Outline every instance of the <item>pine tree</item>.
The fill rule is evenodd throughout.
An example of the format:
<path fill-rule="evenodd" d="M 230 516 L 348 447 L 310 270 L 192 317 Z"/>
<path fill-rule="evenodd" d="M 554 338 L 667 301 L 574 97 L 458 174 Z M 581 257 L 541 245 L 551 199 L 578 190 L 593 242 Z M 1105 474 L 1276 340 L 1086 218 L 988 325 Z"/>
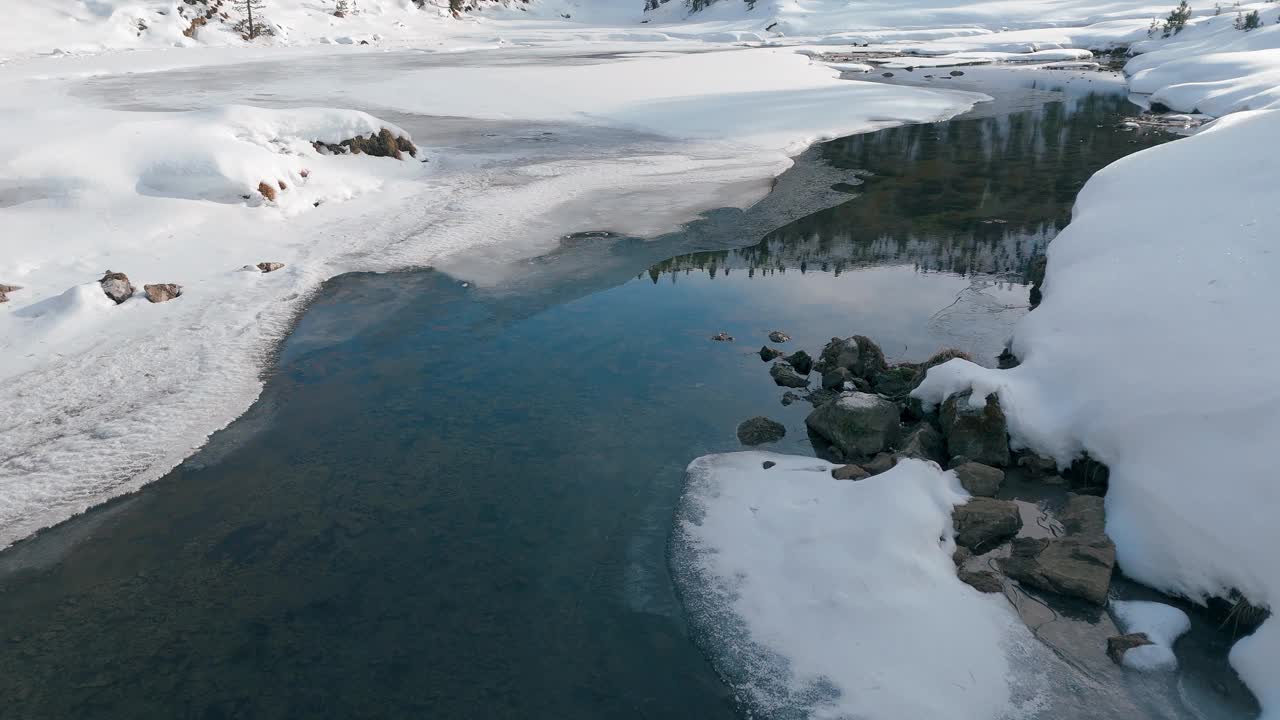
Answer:
<path fill-rule="evenodd" d="M 336 6 L 333 15 L 340 18 L 345 17 L 350 11 L 348 0 L 337 0 Z"/>
<path fill-rule="evenodd" d="M 1256 9 L 1243 16 L 1243 22 L 1239 24 L 1239 29 L 1246 31 L 1248 31 L 1262 27 L 1262 24 L 1259 13 Z"/>
<path fill-rule="evenodd" d="M 1163 29 L 1163 37 L 1167 38 L 1171 36 L 1179 33 L 1184 29 L 1192 14 L 1192 12 L 1188 4 L 1187 0 L 1181 0 L 1178 6 L 1173 10 L 1165 21 Z"/>
<path fill-rule="evenodd" d="M 246 40 L 253 40 L 261 36 L 269 36 L 275 33 L 266 21 L 262 13 L 266 6 L 266 0 L 233 0 L 234 7 L 243 15 L 242 20 L 235 25 L 234 29 L 240 33 Z"/>

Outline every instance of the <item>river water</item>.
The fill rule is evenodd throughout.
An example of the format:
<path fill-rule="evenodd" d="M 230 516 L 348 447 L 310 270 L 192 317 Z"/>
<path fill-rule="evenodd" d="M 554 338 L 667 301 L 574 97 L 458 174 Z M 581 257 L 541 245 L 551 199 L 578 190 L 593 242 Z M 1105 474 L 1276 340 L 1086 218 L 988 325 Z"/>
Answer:
<path fill-rule="evenodd" d="M 811 148 L 755 209 L 715 211 L 677 233 L 644 240 L 600 233 L 566 236 L 557 250 L 520 263 L 496 286 L 437 271 L 346 275 L 330 280 L 281 348 L 259 403 L 164 479 L 0 554 L 0 702 L 7 717 L 235 718 L 376 717 L 732 718 L 745 709 L 693 638 L 667 566 L 667 544 L 687 462 L 703 453 L 736 450 L 735 426 L 746 417 L 767 413 L 789 428 L 777 451 L 813 454 L 802 425 L 807 403 L 785 405 L 755 351 L 776 328 L 813 355 L 833 335 L 865 334 L 878 340 L 892 360 L 920 360 L 943 346 L 959 346 L 992 365 L 1013 324 L 1027 309 L 1026 265 L 1068 221 L 1074 196 L 1089 175 L 1116 158 L 1167 139 L 1114 128 L 1128 102 L 1113 94 L 1061 96 L 1036 90 L 946 123 L 895 128 Z M 1224 683 L 1220 716 L 1249 716 L 1252 701 Z M 1209 644 L 1204 674 L 1224 674 L 1223 648 Z"/>

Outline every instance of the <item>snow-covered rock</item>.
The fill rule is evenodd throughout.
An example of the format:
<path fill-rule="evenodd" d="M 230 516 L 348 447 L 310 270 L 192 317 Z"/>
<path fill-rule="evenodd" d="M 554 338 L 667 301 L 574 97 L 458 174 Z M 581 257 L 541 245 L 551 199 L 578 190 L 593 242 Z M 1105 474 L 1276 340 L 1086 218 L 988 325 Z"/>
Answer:
<path fill-rule="evenodd" d="M 1178 664 L 1172 648 L 1175 640 L 1191 628 L 1190 618 L 1182 610 L 1166 604 L 1147 601 L 1117 601 L 1111 603 L 1111 608 L 1122 629 L 1128 634 L 1140 633 L 1149 640 L 1150 644 L 1130 648 L 1124 652 L 1121 663 L 1127 667 L 1140 670 L 1175 670 Z"/>

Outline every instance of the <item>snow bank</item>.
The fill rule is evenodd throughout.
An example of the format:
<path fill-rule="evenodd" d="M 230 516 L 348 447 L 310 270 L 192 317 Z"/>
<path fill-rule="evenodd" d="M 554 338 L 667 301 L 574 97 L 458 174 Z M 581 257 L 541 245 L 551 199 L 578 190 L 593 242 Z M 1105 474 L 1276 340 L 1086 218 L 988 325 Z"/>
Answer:
<path fill-rule="evenodd" d="M 1147 601 L 1116 601 L 1111 603 L 1111 607 L 1124 633 L 1144 633 L 1153 644 L 1130 649 L 1124 654 L 1123 661 L 1125 666 L 1140 670 L 1173 670 L 1177 668 L 1178 662 L 1173 650 L 1173 643 L 1191 628 L 1190 618 L 1182 610 L 1166 604 Z"/>
<path fill-rule="evenodd" d="M 1015 685 L 1021 643 L 1034 641 L 1001 595 L 984 595 L 959 581 L 950 555 L 954 549 L 951 509 L 967 497 L 952 473 L 944 473 L 931 463 L 907 460 L 882 475 L 859 482 L 835 481 L 829 473 L 835 466 L 817 459 L 756 452 L 703 456 L 690 465 L 673 546 L 673 565 L 685 603 L 719 670 L 765 715 L 791 716 L 780 711 L 801 707 L 815 718 L 853 717 L 892 720 L 939 717 L 985 720 L 1018 714 L 1020 693 Z"/>
<path fill-rule="evenodd" d="M 1023 364 L 1008 371 L 989 370 L 958 360 L 933 369 L 915 395 L 934 404 L 953 392 L 973 387 L 977 398 L 997 391 L 1009 418 L 1013 442 L 1067 463 L 1085 451 L 1111 468 L 1106 523 L 1124 573 L 1152 586 L 1193 598 L 1224 596 L 1234 588 L 1258 604 L 1276 607 L 1280 598 L 1280 565 L 1273 556 L 1280 532 L 1268 509 L 1280 506 L 1280 484 L 1275 482 L 1274 438 L 1280 437 L 1280 391 L 1272 376 L 1280 361 L 1280 336 L 1270 330 L 1280 300 L 1274 278 L 1280 271 L 1280 218 L 1274 207 L 1275 168 L 1280 167 L 1280 109 L 1235 114 L 1217 121 L 1196 136 L 1129 156 L 1096 174 L 1080 193 L 1073 222 L 1051 243 L 1043 304 L 1019 323 L 1011 345 Z M 1274 618 L 1233 648 L 1231 660 L 1273 718 L 1280 710 L 1280 624 Z"/>

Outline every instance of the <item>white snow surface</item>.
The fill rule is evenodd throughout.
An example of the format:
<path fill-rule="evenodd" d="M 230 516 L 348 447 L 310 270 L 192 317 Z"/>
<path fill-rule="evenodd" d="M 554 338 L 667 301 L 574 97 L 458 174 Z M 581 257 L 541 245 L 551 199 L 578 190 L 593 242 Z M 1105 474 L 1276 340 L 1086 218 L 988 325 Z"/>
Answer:
<path fill-rule="evenodd" d="M 923 461 L 903 461 L 886 473 L 858 482 L 834 480 L 829 472 L 836 466 L 818 459 L 758 452 L 702 456 L 691 463 L 673 551 L 677 576 L 700 621 L 717 620 L 709 644 L 720 668 L 739 668 L 726 675 L 764 714 L 805 705 L 810 717 L 879 720 L 945 717 L 960 720 L 1017 717 L 1036 679 L 1018 658 L 1036 643 L 1001 595 L 981 594 L 956 578 L 951 507 L 968 499 L 954 475 Z"/>
<path fill-rule="evenodd" d="M 1273 440 L 1280 436 L 1280 394 L 1271 372 L 1280 362 L 1280 335 L 1269 331 L 1279 299 L 1273 278 L 1280 269 L 1280 218 L 1274 207 L 1280 109 L 1237 113 L 1218 120 L 1197 135 L 1127 157 L 1096 174 L 1080 193 L 1072 222 L 1049 246 L 1043 304 L 1017 325 L 1011 346 L 1023 363 L 1012 370 L 989 370 L 958 359 L 933 369 L 915 394 L 931 405 L 972 386 L 975 398 L 997 392 L 1008 415 L 1013 442 L 1066 463 L 1086 452 L 1110 467 L 1106 530 L 1115 542 L 1123 572 L 1151 586 L 1196 599 L 1239 591 L 1256 603 L 1275 607 L 1280 599 L 1280 564 L 1273 558 L 1280 531 L 1268 510 L 1280 505 L 1280 484 L 1275 483 Z M 1274 618 L 1235 645 L 1230 660 L 1273 718 L 1280 715 L 1280 626 Z"/>
<path fill-rule="evenodd" d="M 1178 663 L 1172 647 L 1179 637 L 1191 628 L 1190 618 L 1181 609 L 1162 603 L 1147 601 L 1113 601 L 1111 608 L 1124 633 L 1144 633 L 1153 644 L 1131 649 L 1125 653 L 1123 660 L 1125 666 L 1144 671 L 1165 670 L 1176 670 Z"/>

